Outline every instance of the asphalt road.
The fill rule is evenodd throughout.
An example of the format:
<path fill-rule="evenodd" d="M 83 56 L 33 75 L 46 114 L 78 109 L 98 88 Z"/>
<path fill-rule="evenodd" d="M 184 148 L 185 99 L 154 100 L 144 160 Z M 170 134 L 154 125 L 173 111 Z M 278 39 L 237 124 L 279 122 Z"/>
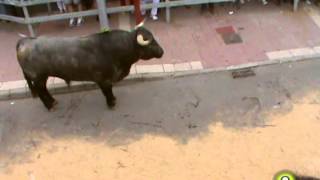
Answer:
<path fill-rule="evenodd" d="M 233 79 L 230 72 L 219 72 L 153 81 L 132 83 L 128 85 L 119 86 L 114 88 L 114 93 L 117 98 L 117 104 L 115 110 L 108 110 L 102 93 L 98 90 L 66 94 L 54 95 L 59 103 L 55 112 L 48 112 L 41 103 L 39 99 L 26 99 L 7 101 L 0 101 L 0 169 L 11 163 L 17 163 L 25 161 L 28 153 L 43 143 L 42 136 L 48 136 L 55 139 L 64 138 L 82 138 L 98 142 L 102 142 L 110 146 L 118 146 L 132 143 L 149 134 L 154 135 L 160 135 L 171 138 L 182 144 L 186 144 L 190 139 L 208 134 L 208 126 L 219 122 L 226 128 L 241 129 L 272 126 L 265 117 L 269 114 L 287 113 L 292 109 L 292 105 L 309 92 L 316 91 L 320 88 L 320 60 L 308 61 L 254 68 L 255 75 L 250 77 Z M 313 102 L 320 103 L 320 97 Z"/>

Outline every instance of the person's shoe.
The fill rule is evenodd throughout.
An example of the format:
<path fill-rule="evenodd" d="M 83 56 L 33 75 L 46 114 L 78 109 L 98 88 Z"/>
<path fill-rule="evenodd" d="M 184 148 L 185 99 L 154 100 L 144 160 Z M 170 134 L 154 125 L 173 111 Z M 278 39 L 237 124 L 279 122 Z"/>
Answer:
<path fill-rule="evenodd" d="M 71 18 L 69 22 L 69 26 L 72 27 L 74 27 L 76 25 L 76 21 L 75 18 Z"/>
<path fill-rule="evenodd" d="M 83 24 L 84 22 L 84 21 L 83 17 L 79 17 L 77 21 L 77 26 L 79 26 Z"/>
<path fill-rule="evenodd" d="M 152 20 L 156 21 L 157 19 L 158 21 L 158 16 L 157 15 L 153 15 L 151 16 Z"/>

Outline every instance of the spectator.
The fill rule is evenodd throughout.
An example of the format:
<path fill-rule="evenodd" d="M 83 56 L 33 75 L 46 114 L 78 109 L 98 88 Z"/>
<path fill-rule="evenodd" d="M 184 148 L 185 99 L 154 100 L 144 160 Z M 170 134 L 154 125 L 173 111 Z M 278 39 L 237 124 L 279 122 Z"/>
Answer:
<path fill-rule="evenodd" d="M 66 7 L 63 0 L 59 0 L 58 2 L 57 0 L 57 5 L 60 12 L 61 13 L 63 13 L 67 11 L 66 8 Z"/>
<path fill-rule="evenodd" d="M 63 1 L 67 7 L 67 11 L 69 12 L 82 11 L 83 9 L 82 3 L 81 1 L 83 0 L 63 0 Z M 76 18 L 71 18 L 69 22 L 69 25 L 72 27 L 76 25 L 79 26 L 84 22 L 83 17 L 79 17 L 79 19 L 78 17 L 76 21 Z M 76 7 L 76 11 L 75 9 Z"/>
<path fill-rule="evenodd" d="M 151 1 L 152 1 L 153 5 L 153 7 L 151 11 L 151 15 L 150 15 L 153 20 L 158 20 L 158 16 L 157 15 L 158 9 L 157 5 L 159 4 L 160 0 L 142 0 L 143 2 L 143 4 L 145 4 Z M 144 9 L 142 12 L 142 15 L 145 15 L 146 13 L 146 12 Z"/>

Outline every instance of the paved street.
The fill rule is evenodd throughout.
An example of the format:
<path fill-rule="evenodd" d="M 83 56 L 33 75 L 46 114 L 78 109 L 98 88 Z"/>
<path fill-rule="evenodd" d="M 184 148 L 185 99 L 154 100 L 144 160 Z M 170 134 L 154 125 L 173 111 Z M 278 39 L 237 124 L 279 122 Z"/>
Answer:
<path fill-rule="evenodd" d="M 215 13 L 211 14 L 208 12 L 201 14 L 199 6 L 191 6 L 191 8 L 180 7 L 172 9 L 172 23 L 165 23 L 165 10 L 160 11 L 160 20 L 155 22 L 150 20 L 147 21 L 146 25 L 155 35 L 165 50 L 164 57 L 160 60 L 142 61 L 137 64 L 171 64 L 197 61 L 201 61 L 204 68 L 215 68 L 254 62 L 259 62 L 268 60 L 266 53 L 275 51 L 302 48 L 312 48 L 320 45 L 319 28 L 320 23 L 319 8 L 315 6 L 310 6 L 301 4 L 298 12 L 292 12 L 292 7 L 289 3 L 285 3 L 281 6 L 277 6 L 275 2 L 270 2 L 267 6 L 263 6 L 260 1 L 251 1 L 244 4 L 238 11 L 232 4 L 220 5 L 215 5 Z M 17 62 L 15 49 L 17 40 L 19 39 L 18 33 L 28 34 L 26 26 L 18 25 L 11 23 L 0 23 L 0 82 L 14 81 L 23 79 L 19 66 Z M 99 31 L 99 24 L 94 17 L 86 18 L 83 26 L 75 28 L 68 27 L 68 21 L 61 21 L 44 23 L 34 26 L 39 36 L 81 36 L 90 34 Z M 115 29 L 122 28 L 122 26 L 133 28 L 134 18 L 122 21 L 117 14 L 113 14 L 110 18 L 111 29 Z M 310 8 L 314 9 L 312 12 Z"/>
<path fill-rule="evenodd" d="M 116 87 L 114 91 L 117 98 L 116 110 L 107 110 L 102 93 L 98 90 L 59 95 L 54 95 L 59 102 L 56 112 L 50 113 L 44 108 L 39 99 L 26 99 L 7 101 L 0 101 L 0 179 L 61 179 L 188 179 L 270 179 L 275 172 L 284 169 L 290 169 L 311 175 L 320 175 L 316 167 L 320 166 L 319 140 L 320 96 L 320 60 L 314 60 L 254 68 L 255 76 L 233 79 L 230 72 L 220 72 L 154 81 L 132 83 Z"/>

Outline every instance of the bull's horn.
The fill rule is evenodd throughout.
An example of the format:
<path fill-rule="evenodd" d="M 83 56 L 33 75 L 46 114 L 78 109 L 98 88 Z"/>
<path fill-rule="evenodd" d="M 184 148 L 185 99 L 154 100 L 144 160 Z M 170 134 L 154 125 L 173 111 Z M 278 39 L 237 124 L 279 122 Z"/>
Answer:
<path fill-rule="evenodd" d="M 18 33 L 19 36 L 23 38 L 28 37 L 27 35 L 20 33 Z"/>
<path fill-rule="evenodd" d="M 144 46 L 148 45 L 148 43 L 149 45 L 151 41 L 149 40 L 145 40 L 143 39 L 143 35 L 139 34 L 137 37 L 137 41 L 139 45 Z"/>
<path fill-rule="evenodd" d="M 135 29 L 139 28 L 140 27 L 144 26 L 145 20 L 145 19 L 137 25 L 136 24 Z"/>

